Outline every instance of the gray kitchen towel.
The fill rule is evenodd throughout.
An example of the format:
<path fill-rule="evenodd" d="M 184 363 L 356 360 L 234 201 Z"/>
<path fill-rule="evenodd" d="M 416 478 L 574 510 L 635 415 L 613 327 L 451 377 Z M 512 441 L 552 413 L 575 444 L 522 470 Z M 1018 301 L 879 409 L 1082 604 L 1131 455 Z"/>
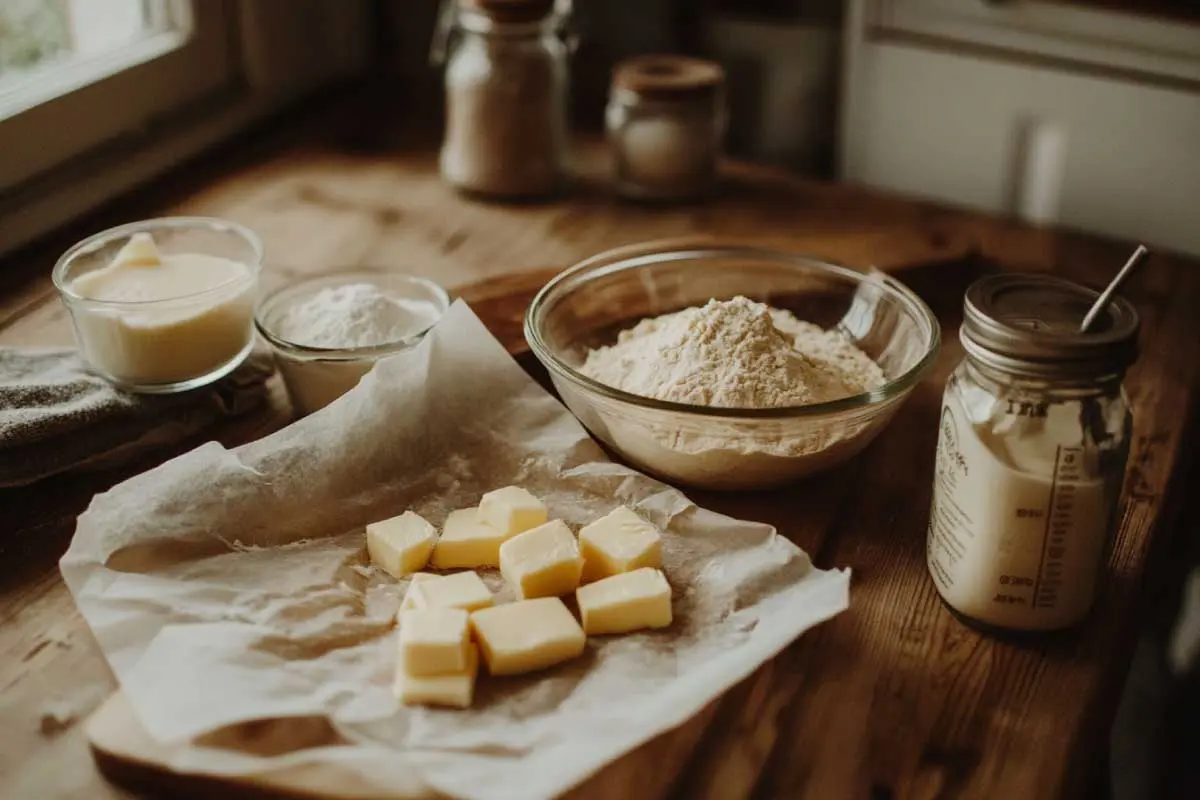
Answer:
<path fill-rule="evenodd" d="M 197 433 L 219 419 L 242 414 L 260 405 L 266 398 L 265 380 L 274 372 L 269 353 L 256 351 L 232 373 L 207 387 L 170 395 L 140 395 L 121 391 L 88 371 L 74 349 L 41 349 L 0 347 L 0 487 L 24 485 L 54 474 L 77 469 L 94 469 L 113 466 L 152 449 L 175 443 Z"/>

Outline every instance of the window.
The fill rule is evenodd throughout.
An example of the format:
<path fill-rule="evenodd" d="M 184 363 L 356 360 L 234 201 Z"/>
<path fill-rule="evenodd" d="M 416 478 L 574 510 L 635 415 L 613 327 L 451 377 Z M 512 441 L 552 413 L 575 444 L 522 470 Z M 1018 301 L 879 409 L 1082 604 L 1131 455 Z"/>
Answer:
<path fill-rule="evenodd" d="M 137 46 L 155 38 L 169 47 L 172 43 L 161 38 L 161 34 L 178 33 L 178 21 L 172 19 L 166 3 L 141 0 L 9 0 L 0 7 L 0 117 L 6 117 L 142 60 L 146 50 Z"/>
<path fill-rule="evenodd" d="M 371 0 L 0 0 L 0 256 L 158 175 L 333 81 L 346 82 L 363 74 L 370 62 L 377 3 Z"/>
<path fill-rule="evenodd" d="M 228 6 L 223 0 L 5 0 L 0 5 L 0 192 L 9 190 L 62 163 L 122 134 L 143 129 L 165 114 L 226 87 L 234 76 Z"/>

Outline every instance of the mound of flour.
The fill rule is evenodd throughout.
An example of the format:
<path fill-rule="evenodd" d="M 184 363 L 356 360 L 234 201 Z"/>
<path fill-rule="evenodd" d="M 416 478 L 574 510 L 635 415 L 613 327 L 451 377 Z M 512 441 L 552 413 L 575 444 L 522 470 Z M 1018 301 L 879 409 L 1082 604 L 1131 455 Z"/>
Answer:
<path fill-rule="evenodd" d="M 879 387 L 885 379 L 882 369 L 838 330 L 824 330 L 789 313 L 740 296 L 730 300 L 710 300 L 707 304 L 644 320 L 620 333 L 616 344 L 590 351 L 580 371 L 597 381 L 642 396 L 688 404 L 736 408 L 761 408 L 815 404 L 851 396 Z"/>
<path fill-rule="evenodd" d="M 279 335 L 294 343 L 313 347 L 336 348 L 358 348 L 376 346 L 399 341 L 427 330 L 440 317 L 440 310 L 431 303 L 422 300 L 394 297 L 372 284 L 363 283 L 326 287 L 301 303 L 288 309 L 278 323 Z"/>

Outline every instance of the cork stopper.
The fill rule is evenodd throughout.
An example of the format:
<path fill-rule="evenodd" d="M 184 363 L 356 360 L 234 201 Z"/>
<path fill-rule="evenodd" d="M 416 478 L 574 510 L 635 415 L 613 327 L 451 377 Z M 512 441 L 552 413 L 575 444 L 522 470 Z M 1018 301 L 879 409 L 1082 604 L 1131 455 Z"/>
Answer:
<path fill-rule="evenodd" d="M 656 99 L 705 99 L 714 97 L 724 84 L 725 74 L 722 66 L 712 61 L 677 55 L 662 54 L 639 56 L 622 61 L 614 68 L 611 87 L 614 92 L 619 91 L 629 92 L 645 98 Z"/>
<path fill-rule="evenodd" d="M 481 14 L 498 23 L 530 23 L 540 21 L 549 15 L 554 10 L 554 0 L 458 0 L 460 9 Z"/>

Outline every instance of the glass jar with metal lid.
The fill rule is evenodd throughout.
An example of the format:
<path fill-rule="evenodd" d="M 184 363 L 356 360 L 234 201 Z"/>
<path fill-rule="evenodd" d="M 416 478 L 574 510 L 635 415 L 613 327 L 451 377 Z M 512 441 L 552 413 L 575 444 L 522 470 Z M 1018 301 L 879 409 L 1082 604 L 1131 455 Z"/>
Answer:
<path fill-rule="evenodd" d="M 723 69 L 714 62 L 674 55 L 639 56 L 622 62 L 614 69 L 605 125 L 614 154 L 617 190 L 628 197 L 653 199 L 691 199 L 706 194 L 716 186 L 717 168 L 726 122 Z"/>
<path fill-rule="evenodd" d="M 940 596 L 961 617 L 984 628 L 1043 632 L 1071 627 L 1085 618 L 1092 605 L 1109 548 L 1111 529 L 1127 457 L 1132 421 L 1121 383 L 1137 352 L 1138 316 L 1130 303 L 1114 297 L 1086 334 L 1079 331 L 1081 321 L 1099 294 L 1078 285 L 1049 276 L 1008 274 L 984 277 L 967 290 L 960 336 L 966 355 L 952 374 L 944 391 L 927 546 L 927 563 Z"/>
<path fill-rule="evenodd" d="M 433 58 L 438 61 L 447 48 L 445 79 L 445 132 L 440 157 L 440 173 L 450 183 L 467 192 L 499 199 L 540 197 L 554 193 L 564 182 L 567 156 L 566 103 L 569 43 L 564 40 L 565 19 L 555 11 L 555 0 L 445 0 L 440 36 L 435 37 Z"/>

